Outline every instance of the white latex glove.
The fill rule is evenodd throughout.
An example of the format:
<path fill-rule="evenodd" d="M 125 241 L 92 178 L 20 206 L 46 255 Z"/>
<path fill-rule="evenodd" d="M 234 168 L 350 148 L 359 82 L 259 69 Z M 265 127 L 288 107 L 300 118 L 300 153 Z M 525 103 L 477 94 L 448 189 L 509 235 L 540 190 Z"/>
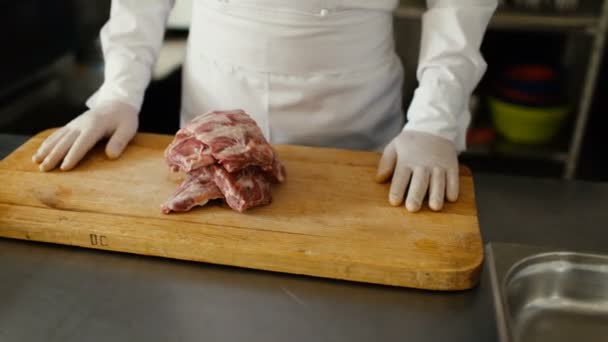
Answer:
<path fill-rule="evenodd" d="M 459 167 L 456 148 L 452 142 L 443 138 L 426 133 L 406 130 L 401 132 L 385 149 L 379 164 L 376 178 L 377 182 L 384 182 L 392 176 L 389 197 L 390 205 L 399 206 L 403 201 L 407 190 L 406 208 L 412 212 L 418 211 L 421 207 L 427 191 L 429 192 L 429 205 L 432 210 L 437 211 L 442 210 L 445 198 L 452 202 L 457 200 L 459 191 Z"/>
<path fill-rule="evenodd" d="M 73 168 L 97 142 L 104 138 L 110 137 L 105 149 L 106 155 L 112 159 L 118 158 L 122 153 L 129 142 L 135 136 L 138 126 L 138 112 L 129 105 L 118 102 L 113 102 L 87 111 L 74 119 L 65 126 L 57 130 L 44 141 L 32 158 L 35 163 L 40 163 L 40 171 L 48 171 L 54 169 L 62 159 L 61 170 L 68 170 Z"/>

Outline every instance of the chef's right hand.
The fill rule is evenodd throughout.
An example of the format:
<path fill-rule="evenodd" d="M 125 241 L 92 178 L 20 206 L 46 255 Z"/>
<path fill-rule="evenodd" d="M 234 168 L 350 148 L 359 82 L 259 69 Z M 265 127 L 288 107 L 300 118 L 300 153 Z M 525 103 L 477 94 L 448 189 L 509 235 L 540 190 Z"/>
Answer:
<path fill-rule="evenodd" d="M 104 138 L 109 138 L 105 151 L 107 156 L 112 159 L 118 158 L 122 153 L 129 142 L 135 136 L 138 126 L 138 113 L 132 106 L 119 102 L 112 102 L 87 111 L 74 119 L 65 126 L 57 130 L 44 141 L 32 158 L 34 162 L 40 164 L 40 171 L 48 171 L 53 169 L 62 161 L 60 170 L 68 170 L 73 168 L 97 142 Z"/>

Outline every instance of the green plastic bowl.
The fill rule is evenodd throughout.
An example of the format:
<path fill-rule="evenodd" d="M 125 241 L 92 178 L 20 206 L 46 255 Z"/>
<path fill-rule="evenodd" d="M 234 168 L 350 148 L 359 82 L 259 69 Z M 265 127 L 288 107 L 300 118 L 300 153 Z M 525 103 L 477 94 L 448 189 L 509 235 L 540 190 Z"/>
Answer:
<path fill-rule="evenodd" d="M 491 97 L 488 102 L 495 127 L 498 133 L 513 143 L 530 144 L 545 144 L 551 141 L 559 131 L 563 122 L 567 115 L 569 110 L 566 106 L 552 107 L 532 107 L 508 103 L 495 98 Z"/>

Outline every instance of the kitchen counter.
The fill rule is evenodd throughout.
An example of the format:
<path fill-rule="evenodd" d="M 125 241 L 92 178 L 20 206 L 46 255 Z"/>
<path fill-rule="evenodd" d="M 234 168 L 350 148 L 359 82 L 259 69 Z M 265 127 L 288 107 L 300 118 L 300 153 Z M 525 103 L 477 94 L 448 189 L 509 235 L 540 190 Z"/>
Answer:
<path fill-rule="evenodd" d="M 360 284 L 124 254 L 45 244 L 0 239 L 0 341 L 353 341 L 495 341 L 497 337 L 489 279 L 485 268 L 478 288 L 464 292 L 442 293 Z M 474 174 L 481 230 L 484 242 L 512 242 L 604 253 L 608 252 L 608 184 L 601 184 Z M 0 158 L 24 141 L 25 137 L 0 135 Z"/>

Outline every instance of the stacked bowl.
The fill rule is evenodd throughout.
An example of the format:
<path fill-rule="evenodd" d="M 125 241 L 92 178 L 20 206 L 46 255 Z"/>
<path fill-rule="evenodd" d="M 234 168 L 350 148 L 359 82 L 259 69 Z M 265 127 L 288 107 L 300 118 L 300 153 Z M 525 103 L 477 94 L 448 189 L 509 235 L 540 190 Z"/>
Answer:
<path fill-rule="evenodd" d="M 488 102 L 494 125 L 498 133 L 511 142 L 525 144 L 545 144 L 551 142 L 559 132 L 562 125 L 569 111 L 563 93 L 563 78 L 558 69 L 544 65 L 517 65 L 505 68 L 500 74 L 495 83 L 495 95 L 489 98 Z"/>

